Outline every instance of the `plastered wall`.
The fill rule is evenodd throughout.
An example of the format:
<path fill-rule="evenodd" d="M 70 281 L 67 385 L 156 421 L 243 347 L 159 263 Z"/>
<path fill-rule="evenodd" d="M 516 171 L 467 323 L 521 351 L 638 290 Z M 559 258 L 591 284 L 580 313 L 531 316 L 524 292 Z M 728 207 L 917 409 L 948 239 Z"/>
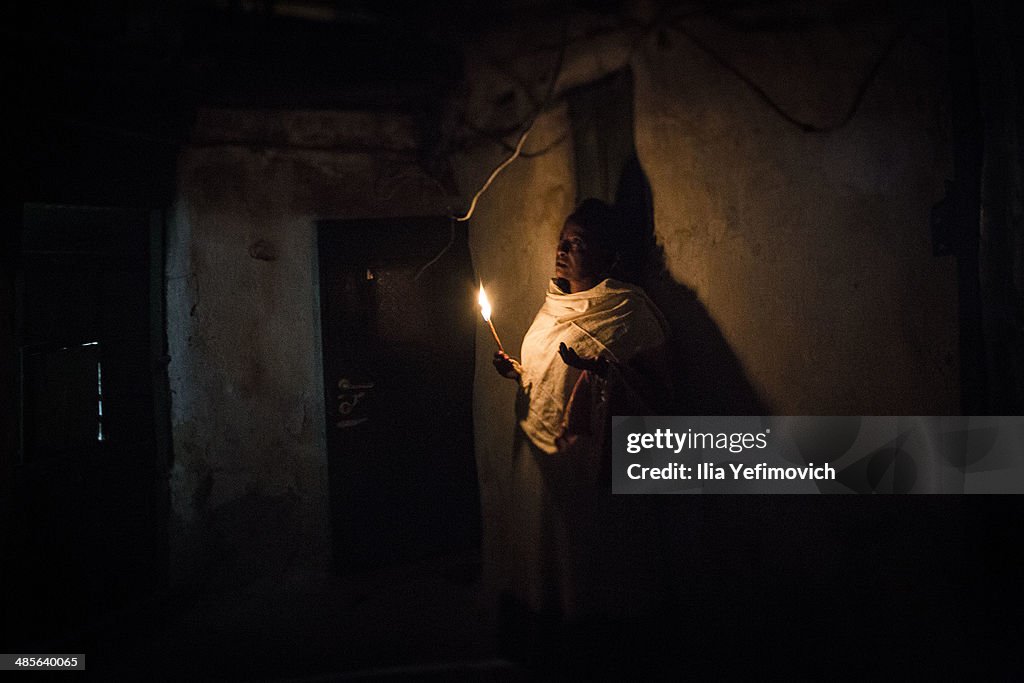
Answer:
<path fill-rule="evenodd" d="M 754 385 L 774 411 L 783 414 L 949 414 L 959 410 L 955 259 L 932 256 L 929 215 L 951 173 L 945 65 L 941 51 L 942 22 L 913 24 L 882 62 L 849 123 L 829 132 L 804 132 L 774 111 L 755 91 L 681 34 L 651 45 L 636 57 L 636 143 L 654 193 L 655 229 L 673 279 L 692 288 L 721 330 Z M 822 28 L 794 34 L 734 34 L 710 24 L 691 28 L 767 93 L 781 109 L 799 120 L 825 129 L 842 122 L 860 87 L 899 27 L 882 22 L 859 32 Z"/>
<path fill-rule="evenodd" d="M 172 580 L 238 587 L 257 581 L 298 580 L 325 570 L 331 560 L 315 222 L 324 219 L 443 214 L 444 197 L 416 171 L 413 124 L 406 118 L 330 112 L 248 112 L 212 110 L 201 112 L 189 147 L 180 159 L 178 199 L 170 229 L 167 276 L 169 364 L 175 461 L 171 472 L 172 514 L 171 524 Z"/>

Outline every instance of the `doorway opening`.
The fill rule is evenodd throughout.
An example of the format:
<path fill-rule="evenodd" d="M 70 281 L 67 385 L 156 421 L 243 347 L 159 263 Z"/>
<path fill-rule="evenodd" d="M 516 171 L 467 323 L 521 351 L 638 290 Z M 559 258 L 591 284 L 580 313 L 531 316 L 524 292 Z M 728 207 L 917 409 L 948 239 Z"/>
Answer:
<path fill-rule="evenodd" d="M 13 510 L 17 511 L 7 576 L 12 603 L 9 624 L 17 624 L 18 636 L 26 639 L 70 632 L 152 593 L 166 577 L 166 475 L 170 454 L 163 291 L 163 215 L 160 210 L 25 203 L 17 262 L 15 333 L 18 367 L 17 399 L 18 447 L 13 469 Z"/>

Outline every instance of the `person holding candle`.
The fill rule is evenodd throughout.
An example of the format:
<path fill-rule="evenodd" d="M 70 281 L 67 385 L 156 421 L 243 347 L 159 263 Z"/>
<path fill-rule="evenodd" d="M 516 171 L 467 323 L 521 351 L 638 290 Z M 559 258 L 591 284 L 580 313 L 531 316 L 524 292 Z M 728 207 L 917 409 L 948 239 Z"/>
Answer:
<path fill-rule="evenodd" d="M 498 350 L 492 362 L 501 376 L 518 381 L 516 434 L 512 462 L 512 497 L 509 524 L 506 609 L 504 614 L 507 640 L 547 641 L 551 655 L 571 647 L 565 640 L 586 641 L 593 647 L 605 648 L 602 638 L 590 638 L 595 624 L 613 625 L 620 633 L 623 625 L 656 613 L 665 596 L 665 573 L 658 552 L 651 512 L 643 496 L 611 496 L 611 415 L 660 414 L 670 395 L 666 349 L 669 329 L 660 311 L 624 271 L 629 243 L 620 237 L 621 222 L 615 209 L 597 199 L 588 199 L 566 219 L 557 243 L 555 270 L 543 303 L 523 341 L 521 362 Z"/>

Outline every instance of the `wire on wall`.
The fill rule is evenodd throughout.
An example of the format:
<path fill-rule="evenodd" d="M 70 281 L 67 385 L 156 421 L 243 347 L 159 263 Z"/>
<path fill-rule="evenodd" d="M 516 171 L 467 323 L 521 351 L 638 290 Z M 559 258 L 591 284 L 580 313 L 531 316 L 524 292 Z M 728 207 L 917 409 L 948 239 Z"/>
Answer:
<path fill-rule="evenodd" d="M 536 122 L 545 109 L 549 106 L 554 96 L 558 80 L 561 74 L 569 42 L 569 32 L 571 17 L 571 13 L 567 12 L 563 24 L 562 39 L 557 59 L 548 86 L 546 95 L 538 104 L 533 115 L 520 136 L 517 143 L 510 156 L 495 168 L 481 187 L 475 194 L 465 215 L 453 218 L 457 221 L 466 221 L 470 219 L 481 196 L 486 191 L 497 176 L 520 155 L 524 143 Z"/>
<path fill-rule="evenodd" d="M 479 128 L 468 122 L 461 123 L 475 134 L 485 140 L 475 145 L 461 148 L 464 151 L 488 143 L 498 144 L 511 154 L 516 147 L 507 143 L 500 132 L 489 131 L 485 129 Z M 528 151 L 521 151 L 519 158 L 527 159 L 541 157 L 566 142 L 570 136 L 570 130 L 566 129 L 553 140 L 539 149 Z M 519 127 L 515 127 L 511 132 L 515 131 Z"/>
<path fill-rule="evenodd" d="M 449 225 L 450 223 L 450 234 L 448 243 L 432 259 L 419 269 L 413 279 L 418 280 L 423 273 L 440 259 L 452 246 L 455 240 L 455 217 L 450 216 Z"/>
<path fill-rule="evenodd" d="M 523 131 L 511 155 L 495 168 L 485 182 L 475 194 L 471 201 L 469 208 L 463 216 L 457 216 L 453 217 L 455 221 L 463 222 L 469 220 L 473 213 L 480 197 L 490 186 L 494 179 L 510 164 L 520 155 L 524 143 L 533 126 L 536 121 L 536 116 L 528 127 Z"/>
<path fill-rule="evenodd" d="M 521 155 L 523 146 L 530 132 L 542 113 L 550 104 L 553 99 L 557 83 L 562 71 L 565 56 L 569 43 L 569 33 L 571 14 L 567 12 L 563 26 L 561 45 L 545 96 L 537 105 L 531 118 L 523 130 L 511 154 L 494 169 L 483 184 L 474 195 L 465 214 L 461 216 L 449 215 L 451 231 L 449 241 L 441 251 L 418 271 L 414 277 L 416 281 L 431 266 L 437 262 L 454 244 L 455 234 L 455 223 L 468 221 L 472 216 L 479 200 L 500 173 L 517 158 Z M 561 143 L 561 139 L 552 144 L 549 148 Z"/>
<path fill-rule="evenodd" d="M 442 250 L 420 269 L 414 277 L 417 281 L 423 273 L 443 256 L 453 245 L 455 237 L 455 222 L 464 222 L 469 220 L 473 214 L 480 196 L 486 191 L 497 176 L 520 155 L 522 147 L 538 116 L 535 116 L 528 126 L 522 133 L 512 154 L 494 169 L 486 181 L 475 194 L 466 213 L 462 216 L 449 215 L 451 234 L 448 242 Z"/>
<path fill-rule="evenodd" d="M 786 121 L 806 133 L 825 133 L 837 130 L 847 125 L 859 109 L 868 90 L 882 67 L 909 32 L 913 20 L 906 20 L 898 26 L 869 69 L 840 121 L 830 125 L 818 125 L 798 119 L 780 106 L 760 85 L 681 24 L 694 15 L 703 14 L 701 10 L 686 12 L 672 16 L 668 5 L 663 5 L 652 21 L 635 26 L 640 29 L 629 49 L 626 64 L 630 62 L 645 38 L 660 28 L 669 28 L 681 33 L 694 45 L 735 76 L 772 110 Z M 571 13 L 566 13 L 562 38 L 558 46 L 558 57 L 544 98 L 540 100 L 528 121 L 516 127 L 522 131 L 515 146 L 511 147 L 498 135 L 492 135 L 474 126 L 469 126 L 474 132 L 484 135 L 510 151 L 510 155 L 495 168 L 474 195 L 465 214 L 460 216 L 450 215 L 452 231 L 449 243 L 416 274 L 416 280 L 428 268 L 439 260 L 453 244 L 455 235 L 454 224 L 470 220 L 480 199 L 500 173 L 519 157 L 531 158 L 543 155 L 563 143 L 568 136 L 568 131 L 540 150 L 523 154 L 523 146 L 538 118 L 552 102 L 569 44 L 578 40 L 569 38 Z"/>
<path fill-rule="evenodd" d="M 834 124 L 820 125 L 798 119 L 784 109 L 757 83 L 708 44 L 687 29 L 683 22 L 693 17 L 710 14 L 705 7 L 673 13 L 669 5 L 665 3 L 651 21 L 642 24 L 625 18 L 618 27 L 604 27 L 569 40 L 564 40 L 558 45 L 542 46 L 542 50 L 559 49 L 563 54 L 568 43 L 582 42 L 588 38 L 609 33 L 639 29 L 629 51 L 625 62 L 629 63 L 645 38 L 658 29 L 671 29 L 683 35 L 694 45 L 735 76 L 772 110 L 786 121 L 806 133 L 823 133 L 832 132 L 845 126 L 853 119 L 860 107 L 867 92 L 882 67 L 902 41 L 906 38 L 913 23 L 913 17 L 901 22 L 865 74 L 842 118 Z M 735 27 L 736 22 L 730 22 L 727 14 L 714 11 L 713 16 Z M 473 131 L 493 139 L 494 135 L 470 126 Z M 530 152 L 519 155 L 525 158 L 539 156 L 542 152 Z M 500 140 L 496 141 L 507 149 L 514 149 Z M 556 146 L 556 143 L 545 147 L 545 152 Z M 746 30 L 758 30 L 748 26 Z"/>
<path fill-rule="evenodd" d="M 732 73 L 772 110 L 786 121 L 807 133 L 824 133 L 836 131 L 848 124 L 858 111 L 867 91 L 885 62 L 908 33 L 912 22 L 908 20 L 899 25 L 890 39 L 885 45 L 863 79 L 842 119 L 835 124 L 823 126 L 801 121 L 786 111 L 760 86 L 733 64 L 683 26 L 677 21 L 668 26 L 685 36 L 689 41 L 723 67 Z"/>

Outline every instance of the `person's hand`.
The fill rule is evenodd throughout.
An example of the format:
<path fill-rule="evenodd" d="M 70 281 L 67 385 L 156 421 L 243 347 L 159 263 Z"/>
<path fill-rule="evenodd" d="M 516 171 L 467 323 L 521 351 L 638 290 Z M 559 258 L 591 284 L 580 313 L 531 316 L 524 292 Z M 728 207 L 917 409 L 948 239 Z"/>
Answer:
<path fill-rule="evenodd" d="M 509 379 L 518 379 L 521 373 L 521 367 L 518 362 L 507 354 L 501 351 L 496 351 L 492 361 L 495 368 L 500 375 Z"/>
<path fill-rule="evenodd" d="M 565 343 L 561 342 L 558 350 L 563 362 L 570 366 L 581 370 L 593 372 L 604 378 L 608 363 L 606 360 L 600 357 L 590 358 L 583 358 L 571 347 L 567 347 Z"/>

